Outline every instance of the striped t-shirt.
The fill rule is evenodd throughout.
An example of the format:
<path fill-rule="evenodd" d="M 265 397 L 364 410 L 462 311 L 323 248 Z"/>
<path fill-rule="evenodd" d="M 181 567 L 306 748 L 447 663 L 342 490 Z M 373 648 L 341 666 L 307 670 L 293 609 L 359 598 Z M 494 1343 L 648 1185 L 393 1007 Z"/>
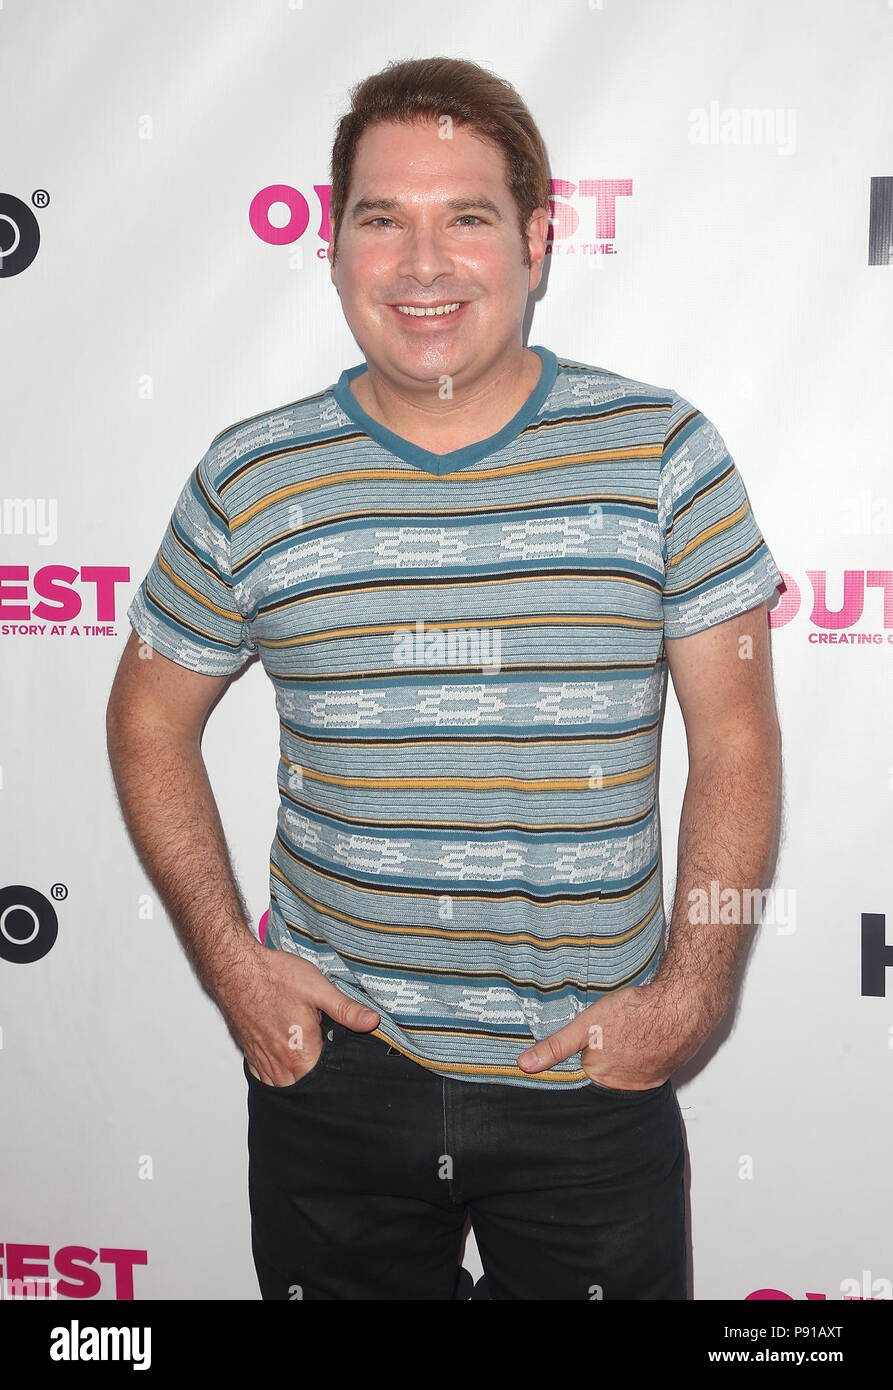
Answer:
<path fill-rule="evenodd" d="M 604 993 L 652 981 L 661 962 L 665 929 L 656 775 L 667 638 L 687 637 L 769 599 L 782 579 L 754 518 L 740 474 L 712 422 L 677 393 L 533 348 L 543 361 L 539 383 L 512 421 L 484 441 L 438 456 L 380 426 L 360 405 L 348 386 L 363 362 L 326 389 L 233 425 L 216 436 L 186 482 L 156 558 L 127 611 L 134 628 L 154 649 L 193 670 L 217 676 L 236 671 L 257 652 L 273 685 L 280 722 L 279 807 L 270 860 L 270 901 L 266 945 L 308 958 L 347 995 L 381 1014 L 377 1034 L 429 1070 L 453 1078 L 550 1088 L 587 1086 L 579 1052 L 549 1071 L 528 1075 L 517 1066 L 518 1053 L 565 1025 Z"/>

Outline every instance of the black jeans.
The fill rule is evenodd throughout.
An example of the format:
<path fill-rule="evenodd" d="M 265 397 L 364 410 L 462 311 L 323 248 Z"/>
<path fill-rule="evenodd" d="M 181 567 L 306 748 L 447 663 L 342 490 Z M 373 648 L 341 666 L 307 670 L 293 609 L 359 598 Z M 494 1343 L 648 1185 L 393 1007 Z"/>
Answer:
<path fill-rule="evenodd" d="M 249 1197 L 253 1256 L 263 1299 L 455 1299 L 465 1223 L 469 1215 L 492 1299 L 686 1299 L 684 1148 L 681 1117 L 672 1082 L 648 1091 L 617 1091 L 595 1085 L 564 1091 L 447 1079 L 423 1067 L 371 1034 L 355 1033 L 322 1013 L 323 1048 L 318 1062 L 293 1085 L 278 1088 L 259 1081 L 242 1062 L 248 1086 Z"/>

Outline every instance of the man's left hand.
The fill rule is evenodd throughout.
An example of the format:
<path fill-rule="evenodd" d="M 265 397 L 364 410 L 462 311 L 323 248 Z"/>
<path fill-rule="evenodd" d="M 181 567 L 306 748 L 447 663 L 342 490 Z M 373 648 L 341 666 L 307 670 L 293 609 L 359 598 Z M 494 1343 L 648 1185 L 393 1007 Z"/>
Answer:
<path fill-rule="evenodd" d="M 683 1010 L 657 984 L 627 987 L 611 995 L 605 995 L 581 1012 L 571 1024 L 544 1038 L 518 1056 L 518 1065 L 529 1074 L 546 1070 L 580 1051 L 583 1069 L 591 1080 L 610 1089 L 646 1090 L 662 1086 L 675 1068 L 695 1053 L 711 1029 L 704 1022 L 703 1010 L 694 1007 Z"/>

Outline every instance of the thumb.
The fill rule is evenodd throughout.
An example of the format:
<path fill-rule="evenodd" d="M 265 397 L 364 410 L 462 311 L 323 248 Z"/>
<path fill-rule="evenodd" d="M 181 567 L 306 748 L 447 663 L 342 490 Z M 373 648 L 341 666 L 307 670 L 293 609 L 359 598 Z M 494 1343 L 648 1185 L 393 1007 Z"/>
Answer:
<path fill-rule="evenodd" d="M 581 1031 L 579 1018 L 563 1028 L 537 1041 L 535 1046 L 521 1053 L 517 1059 L 520 1067 L 529 1074 L 548 1069 L 580 1051 L 587 1040 L 588 1034 L 585 1028 Z"/>
<path fill-rule="evenodd" d="M 327 988 L 321 989 L 316 1001 L 319 1007 L 337 1021 L 354 1031 L 369 1031 L 380 1023 L 380 1016 L 377 1012 L 350 998 L 328 981 Z"/>

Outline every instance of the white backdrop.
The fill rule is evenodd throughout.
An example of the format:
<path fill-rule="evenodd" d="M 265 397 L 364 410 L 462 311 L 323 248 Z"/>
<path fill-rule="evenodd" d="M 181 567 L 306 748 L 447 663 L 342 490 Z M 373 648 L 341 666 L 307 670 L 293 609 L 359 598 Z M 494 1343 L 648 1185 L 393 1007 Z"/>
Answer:
<path fill-rule="evenodd" d="M 883 0 L 711 0 L 549 0 L 451 0 L 450 5 L 404 0 L 155 0 L 152 6 L 96 0 L 7 0 L 0 9 L 0 294 L 3 412 L 0 434 L 0 658 L 2 662 L 0 1020 L 0 1274 L 67 1278 L 72 1298 L 258 1298 L 250 1252 L 244 1079 L 240 1055 L 195 979 L 123 828 L 105 751 L 105 702 L 129 627 L 124 613 L 157 548 L 182 483 L 214 435 L 232 422 L 321 389 L 363 358 L 344 321 L 323 255 L 331 141 L 351 84 L 393 59 L 444 54 L 481 61 L 517 85 L 544 134 L 556 187 L 555 251 L 527 338 L 565 356 L 678 390 L 715 421 L 743 475 L 758 522 L 789 586 L 774 617 L 773 650 L 785 757 L 785 826 L 774 891 L 784 922 L 761 929 L 737 1013 L 676 1079 L 689 1148 L 693 1297 L 738 1300 L 764 1288 L 801 1298 L 890 1297 L 893 1020 L 882 941 L 863 957 L 862 914 L 884 915 L 891 905 L 893 636 L 891 259 L 893 8 Z M 268 856 L 275 823 L 278 722 L 268 679 L 255 662 L 211 716 L 203 747 L 239 877 L 256 923 L 268 906 Z M 668 696 L 660 796 L 668 913 L 686 765 L 681 717 Z M 306 199 L 309 225 L 291 244 L 260 237 L 249 222 L 251 201 L 269 185 L 290 185 Z M 29 903 L 58 916 L 56 944 L 37 961 L 19 959 Z M 612 229 L 583 180 L 618 181 Z M 875 183 L 875 263 L 869 263 L 871 183 Z M 476 1280 L 482 1271 L 472 1237 L 463 1264 Z"/>

